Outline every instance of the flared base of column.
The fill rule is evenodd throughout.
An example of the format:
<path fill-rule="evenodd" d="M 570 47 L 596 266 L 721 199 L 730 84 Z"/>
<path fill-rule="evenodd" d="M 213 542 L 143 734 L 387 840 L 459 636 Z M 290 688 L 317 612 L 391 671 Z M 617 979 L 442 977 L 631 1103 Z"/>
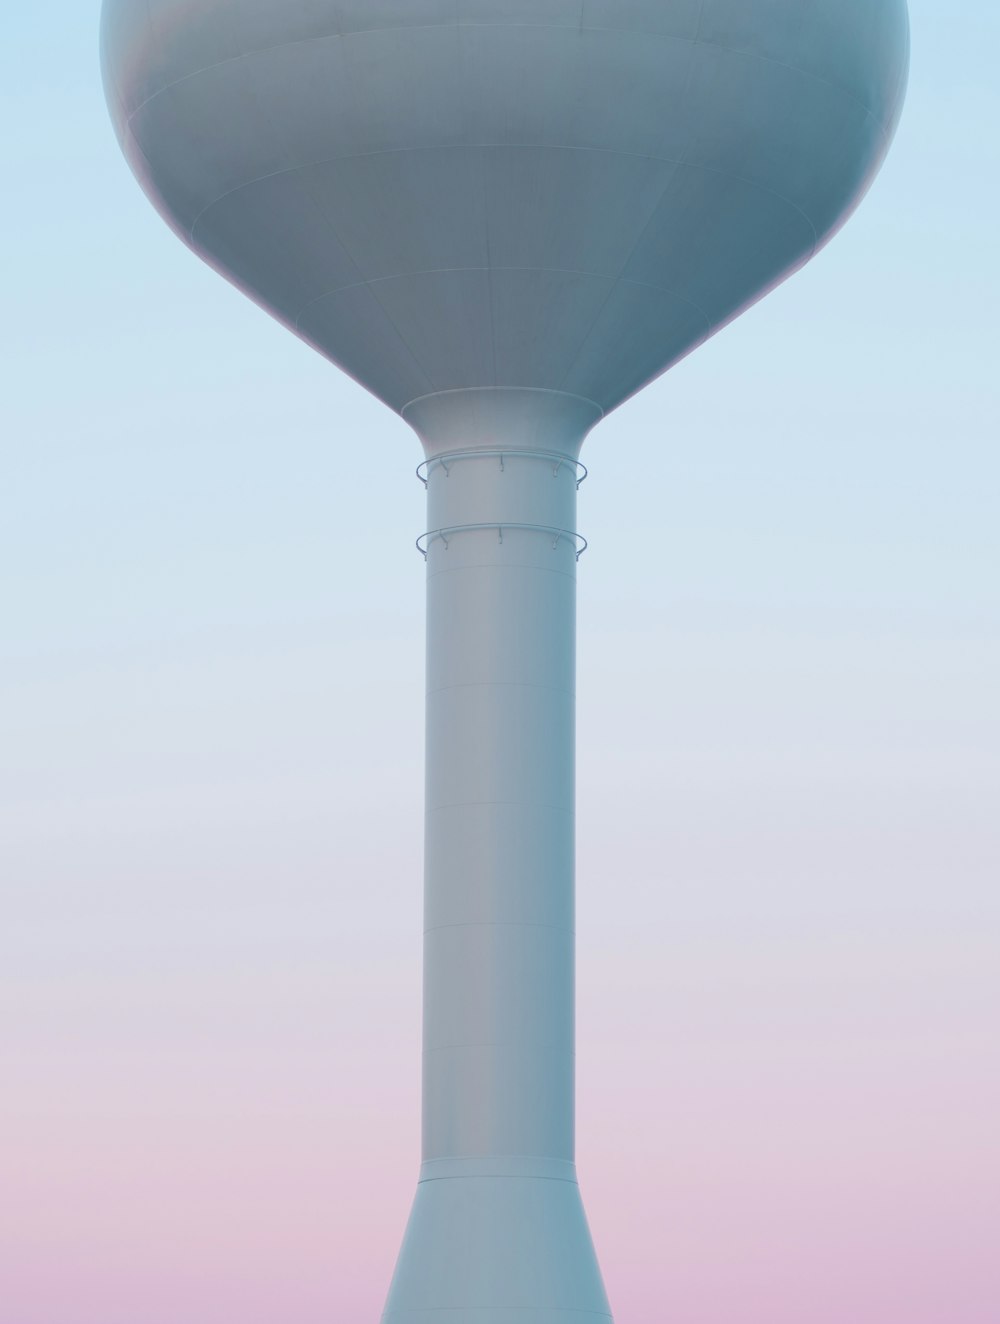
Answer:
<path fill-rule="evenodd" d="M 404 1310 L 387 1312 L 383 1317 L 383 1324 L 611 1324 L 612 1317 L 608 1314 L 556 1309 L 497 1309 L 460 1308 L 435 1310 Z"/>
<path fill-rule="evenodd" d="M 383 1324 L 613 1324 L 572 1164 L 549 1160 L 501 1160 L 443 1160 L 425 1164 L 383 1318 Z"/>

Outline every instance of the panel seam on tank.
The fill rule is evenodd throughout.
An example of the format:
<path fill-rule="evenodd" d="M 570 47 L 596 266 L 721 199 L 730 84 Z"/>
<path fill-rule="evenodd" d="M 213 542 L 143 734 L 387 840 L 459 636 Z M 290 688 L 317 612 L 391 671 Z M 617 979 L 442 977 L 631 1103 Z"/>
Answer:
<path fill-rule="evenodd" d="M 668 164 L 680 164 L 681 160 L 652 153 L 629 151 L 595 145 L 542 142 L 498 142 L 451 142 L 417 143 L 401 146 L 377 148 L 359 152 L 341 152 L 288 166 L 253 177 L 233 186 L 204 206 L 192 223 L 192 229 L 203 213 L 234 193 L 258 183 L 289 174 L 341 161 L 355 161 L 396 154 L 439 151 L 508 150 L 549 150 L 596 153 L 637 160 L 650 160 Z"/>
<path fill-rule="evenodd" d="M 127 116 L 126 123 L 153 101 L 182 84 L 200 76 L 228 66 L 301 46 L 340 41 L 353 37 L 365 36 L 386 32 L 414 32 L 438 29 L 451 29 L 457 25 L 450 22 L 442 23 L 403 24 L 388 27 L 355 30 L 350 32 L 339 31 L 317 34 L 253 48 L 197 68 L 157 89 L 136 106 Z"/>
<path fill-rule="evenodd" d="M 728 172 L 721 171 L 718 173 L 727 174 L 746 183 L 762 192 L 766 193 L 784 203 L 801 217 L 808 227 L 813 239 L 813 243 L 810 253 L 810 258 L 815 255 L 820 241 L 819 233 L 811 217 L 794 201 L 778 191 L 768 186 Z M 701 168 L 711 171 L 713 167 L 705 166 Z"/>
<path fill-rule="evenodd" d="M 487 278 L 490 325 L 490 339 L 492 374 L 492 382 L 495 389 L 498 383 L 497 360 L 497 340 L 493 272 L 491 222 L 491 209 L 489 203 L 489 188 L 487 180 L 487 172 L 483 149 L 479 148 L 476 152 L 477 163 L 479 168 L 483 207 L 483 215 L 488 273 Z M 464 53 L 460 44 L 459 62 L 462 66 L 461 82 L 464 87 Z M 463 104 L 463 116 L 466 109 Z"/>
<path fill-rule="evenodd" d="M 796 203 L 785 195 L 765 184 L 730 170 L 693 161 L 682 161 L 681 168 L 700 170 L 732 179 L 773 197 L 784 203 L 799 215 L 807 224 L 816 244 L 818 245 L 819 239 L 815 224 L 806 212 Z"/>
<path fill-rule="evenodd" d="M 694 44 L 765 63 L 793 72 L 830 89 L 859 107 L 871 117 L 884 136 L 888 134 L 888 129 L 872 108 L 848 88 L 809 70 L 757 52 L 715 41 L 707 40 L 699 37 Z"/>
<path fill-rule="evenodd" d="M 587 152 L 618 157 L 630 160 L 653 161 L 662 164 L 704 169 L 726 174 L 751 184 L 757 183 L 745 177 L 686 160 L 686 156 L 670 157 L 648 152 L 635 152 L 600 146 L 546 142 L 505 143 L 501 142 L 448 143 L 417 144 L 375 149 L 363 152 L 341 152 L 269 171 L 234 185 L 204 205 L 187 228 L 193 238 L 195 229 L 204 215 L 225 199 L 242 190 L 279 177 L 343 161 L 358 161 L 386 155 L 439 151 L 506 150 Z"/>
<path fill-rule="evenodd" d="M 696 45 L 701 41 L 701 37 L 707 4 L 707 0 L 700 0 L 698 13 L 694 37 L 694 41 Z"/>
<path fill-rule="evenodd" d="M 899 73 L 893 92 L 892 105 L 892 112 L 886 124 L 891 125 L 893 136 L 898 127 L 902 106 L 908 87 L 912 61 L 912 32 L 907 9 L 906 16 L 906 38 L 904 48 L 904 54 Z"/>
<path fill-rule="evenodd" d="M 523 29 L 573 32 L 579 30 L 578 24 L 475 22 L 464 22 L 460 18 L 454 21 L 387 25 L 375 28 L 333 31 L 252 48 L 199 67 L 165 84 L 140 102 L 126 117 L 126 124 L 146 106 L 175 87 L 214 70 L 266 55 L 316 43 L 328 43 L 387 33 L 461 29 L 484 30 L 493 28 L 502 29 Z M 642 34 L 662 39 L 690 43 L 692 39 L 673 37 L 668 34 L 651 33 Z M 593 27 L 584 27 L 584 31 L 634 31 L 627 29 Z"/>
<path fill-rule="evenodd" d="M 342 237 L 326 207 L 317 196 L 314 179 L 304 176 L 299 178 L 300 184 L 335 240 L 349 259 L 359 276 L 363 277 L 362 269 L 356 257 Z M 373 299 L 378 305 L 414 369 L 418 378 L 430 385 L 430 379 L 424 368 L 384 309 L 374 292 L 370 290 Z M 300 316 L 297 315 L 292 328 L 296 334 L 301 334 Z M 368 283 L 363 279 L 348 288 L 362 288 Z M 325 348 L 323 354 L 329 357 Z"/>
<path fill-rule="evenodd" d="M 611 288 L 598 314 L 597 319 L 617 287 L 623 285 L 646 289 L 673 299 L 693 309 L 704 322 L 707 332 L 716 324 L 696 301 L 669 286 L 635 278 L 559 267 L 504 266 L 500 267 L 454 267 L 423 269 L 372 278 L 337 287 L 311 299 L 295 315 L 293 324 L 296 331 L 301 330 L 301 320 L 306 311 L 329 299 L 360 288 L 370 288 L 375 297 L 374 285 L 424 276 L 479 272 L 490 275 L 494 272 L 554 273 L 610 282 Z M 710 166 L 689 162 L 677 162 L 677 169 L 687 168 L 721 174 L 773 196 L 793 210 L 806 222 L 813 237 L 813 255 L 819 244 L 819 235 L 810 217 L 790 199 L 758 182 Z M 540 391 L 547 388 L 493 385 L 450 388 L 413 398 L 399 410 L 400 414 L 411 405 L 440 395 L 464 393 L 471 391 Z M 596 402 L 571 392 L 550 390 L 546 393 L 561 395 L 591 404 L 604 416 L 607 411 Z M 628 265 L 669 189 L 663 194 L 625 262 Z"/>
<path fill-rule="evenodd" d="M 579 31 L 577 25 L 517 23 L 470 23 L 458 18 L 454 21 L 428 23 L 387 25 L 383 27 L 323 33 L 243 50 L 238 53 L 199 67 L 162 86 L 141 101 L 125 118 L 126 125 L 149 104 L 166 93 L 188 81 L 227 66 L 300 46 L 348 40 L 353 37 L 361 37 L 393 32 L 417 32 L 435 30 L 488 29 L 493 28 L 545 30 L 570 32 Z M 645 35 L 690 44 L 693 39 L 672 37 L 668 34 L 644 34 Z M 632 31 L 634 30 L 594 27 L 584 27 L 585 31 Z"/>
<path fill-rule="evenodd" d="M 335 287 L 316 296 L 303 305 L 296 315 L 296 322 L 310 308 L 316 304 L 360 285 L 370 285 L 420 276 L 499 271 L 517 271 L 529 273 L 554 272 L 561 274 L 584 276 L 588 278 L 613 281 L 614 277 L 606 274 L 558 267 L 506 266 L 462 266 L 423 268 L 376 276 L 346 285 Z M 494 382 L 494 386 L 480 387 L 479 390 L 511 389 L 497 386 Z"/>
<path fill-rule="evenodd" d="M 820 243 L 817 229 L 811 218 L 797 204 L 776 190 L 733 172 L 688 160 L 689 148 L 685 148 L 658 201 L 621 271 L 620 281 L 626 280 L 624 273 L 638 248 L 642 238 L 648 230 L 659 207 L 670 192 L 679 170 L 684 168 L 700 170 L 736 180 L 762 192 L 767 193 L 783 202 L 803 218 L 812 236 L 811 250 L 806 262 L 816 254 Z M 700 340 L 688 348 L 688 353 L 711 337 L 713 332 L 721 330 L 730 319 L 713 322 L 698 304 L 689 301 L 703 319 L 704 325 L 704 334 Z M 607 305 L 606 300 L 586 336 L 564 380 L 569 377 L 594 332 L 601 314 Z M 685 83 L 685 98 L 694 73 L 694 54 L 698 41 L 692 44 L 692 57 Z M 670 363 L 663 367 L 664 372 L 681 358 L 686 357 L 683 353 Z M 703 0 L 702 15 L 705 6 Z M 699 33 L 701 25 L 699 17 Z"/>
<path fill-rule="evenodd" d="M 231 187 L 204 205 L 185 228 L 192 242 L 196 242 L 195 231 L 205 215 L 226 199 L 241 191 L 270 180 L 342 161 L 355 161 L 377 156 L 428 151 L 462 151 L 486 149 L 590 152 L 705 171 L 731 178 L 779 198 L 801 214 L 815 234 L 815 227 L 806 213 L 783 194 L 749 177 L 716 167 L 686 159 L 686 154 L 678 158 L 662 156 L 651 153 L 629 152 L 594 146 L 542 142 L 538 143 L 440 143 L 388 148 L 359 153 L 340 153 L 261 174 Z M 370 277 L 365 283 L 394 277 Z M 300 313 L 314 301 L 310 300 L 301 308 Z M 341 287 L 328 293 L 337 293 Z"/>
<path fill-rule="evenodd" d="M 428 369 L 418 356 L 417 351 L 409 342 L 391 315 L 388 309 L 382 304 L 377 291 L 373 282 L 366 282 L 365 286 L 373 299 L 378 306 L 386 322 L 408 354 L 416 367 L 419 376 L 429 385 L 434 386 L 434 379 Z"/>
<path fill-rule="evenodd" d="M 470 23 L 459 20 L 456 25 L 450 22 L 440 23 L 406 24 L 317 35 L 255 48 L 200 67 L 166 84 L 141 101 L 126 117 L 125 124 L 129 126 L 133 118 L 153 101 L 186 82 L 217 69 L 280 51 L 322 42 L 346 41 L 352 38 L 392 32 L 413 32 L 458 29 L 522 29 L 573 32 L 578 30 L 576 25 L 528 23 Z M 871 108 L 847 88 L 806 69 L 754 52 L 697 37 L 680 37 L 637 29 L 586 25 L 582 31 L 631 33 L 655 40 L 705 46 L 773 64 L 829 87 L 863 108 L 872 116 L 883 135 L 888 135 L 888 129 Z"/>
<path fill-rule="evenodd" d="M 805 221 L 814 239 L 814 244 L 818 244 L 819 238 L 815 224 L 809 216 L 798 204 L 777 190 L 761 182 L 729 170 L 699 162 L 682 159 L 678 164 L 678 169 L 689 169 L 719 175 L 746 185 L 750 188 L 769 195 L 784 203 Z M 691 301 L 704 318 L 704 311 Z M 622 277 L 621 282 L 629 279 Z"/>
<path fill-rule="evenodd" d="M 671 287 L 630 277 L 617 276 L 604 272 L 588 271 L 581 269 L 549 266 L 509 265 L 491 265 L 487 266 L 464 266 L 423 268 L 377 276 L 338 286 L 317 295 L 302 305 L 295 315 L 295 326 L 299 325 L 304 314 L 316 305 L 337 295 L 362 287 L 421 276 L 441 275 L 480 272 L 515 272 L 529 274 L 552 273 L 610 282 L 612 286 L 619 284 L 630 284 L 665 294 L 695 309 L 703 317 L 707 316 L 695 301 Z M 456 390 L 465 389 L 493 390 L 508 389 L 544 389 L 540 388 L 514 388 L 495 385 L 475 388 L 451 388 Z M 655 211 L 665 195 L 661 195 L 656 205 Z M 337 237 L 346 253 L 348 248 Z M 552 392 L 559 394 L 573 395 L 569 392 Z M 677 168 L 686 163 L 678 162 Z M 598 408 L 597 402 L 591 402 Z"/>
<path fill-rule="evenodd" d="M 686 146 L 679 159 L 671 162 L 673 168 L 657 199 L 619 268 L 612 286 L 578 344 L 572 359 L 561 381 L 566 382 L 576 370 L 579 363 L 624 275 L 674 183 L 678 172 L 687 157 L 688 151 Z M 686 101 L 692 78 L 697 40 L 690 43 L 688 67 L 685 74 L 682 101 Z M 707 329 L 710 325 L 707 315 L 694 304 Z"/>

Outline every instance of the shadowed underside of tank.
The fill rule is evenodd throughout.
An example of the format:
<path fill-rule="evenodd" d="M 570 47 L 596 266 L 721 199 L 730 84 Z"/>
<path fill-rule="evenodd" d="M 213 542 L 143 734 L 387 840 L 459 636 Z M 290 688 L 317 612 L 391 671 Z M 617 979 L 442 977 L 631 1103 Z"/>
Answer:
<path fill-rule="evenodd" d="M 443 393 L 519 388 L 574 398 L 588 427 L 810 257 L 858 201 L 887 151 L 904 91 L 908 46 L 905 0 L 110 0 L 105 9 L 104 60 L 109 99 L 126 154 L 146 190 L 187 243 L 272 313 L 406 417 Z"/>

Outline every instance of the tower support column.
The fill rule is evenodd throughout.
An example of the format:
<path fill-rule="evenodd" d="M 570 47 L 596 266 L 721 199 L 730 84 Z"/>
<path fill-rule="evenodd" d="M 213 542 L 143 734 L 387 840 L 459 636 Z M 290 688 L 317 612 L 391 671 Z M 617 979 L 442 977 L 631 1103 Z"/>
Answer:
<path fill-rule="evenodd" d="M 576 495 L 581 469 L 573 455 L 532 449 L 479 449 L 437 454 L 421 468 L 428 488 L 428 532 L 419 543 L 427 558 L 427 714 L 423 1115 L 423 1161 L 418 1192 L 385 1315 L 386 1323 L 457 1324 L 607 1324 L 610 1314 L 585 1219 L 574 1166 L 574 778 L 576 565 L 583 542 L 576 532 Z"/>

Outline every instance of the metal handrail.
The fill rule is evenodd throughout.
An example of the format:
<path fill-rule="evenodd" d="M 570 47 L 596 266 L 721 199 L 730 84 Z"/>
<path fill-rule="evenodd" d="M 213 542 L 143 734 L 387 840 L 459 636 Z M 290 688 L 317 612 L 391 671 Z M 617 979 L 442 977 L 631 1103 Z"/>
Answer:
<path fill-rule="evenodd" d="M 500 459 L 500 471 L 504 471 L 504 458 L 508 456 L 539 459 L 544 459 L 553 464 L 553 477 L 557 476 L 563 465 L 573 466 L 576 474 L 576 486 L 578 490 L 588 476 L 589 471 L 583 463 L 556 452 L 502 448 L 495 449 L 474 449 L 443 453 L 421 463 L 416 470 L 416 475 L 426 488 L 432 470 L 439 466 L 444 468 L 446 476 L 449 476 L 449 464 L 463 459 L 492 457 Z"/>
<path fill-rule="evenodd" d="M 416 547 L 426 561 L 430 545 L 437 540 L 443 541 L 447 551 L 450 537 L 459 533 L 475 531 L 497 530 L 499 542 L 502 546 L 504 529 L 511 529 L 541 532 L 553 537 L 553 551 L 557 548 L 560 540 L 564 539 L 571 542 L 575 551 L 575 557 L 577 562 L 589 545 L 587 539 L 578 533 L 553 526 L 507 521 L 492 522 L 457 525 L 426 532 L 416 540 Z"/>

